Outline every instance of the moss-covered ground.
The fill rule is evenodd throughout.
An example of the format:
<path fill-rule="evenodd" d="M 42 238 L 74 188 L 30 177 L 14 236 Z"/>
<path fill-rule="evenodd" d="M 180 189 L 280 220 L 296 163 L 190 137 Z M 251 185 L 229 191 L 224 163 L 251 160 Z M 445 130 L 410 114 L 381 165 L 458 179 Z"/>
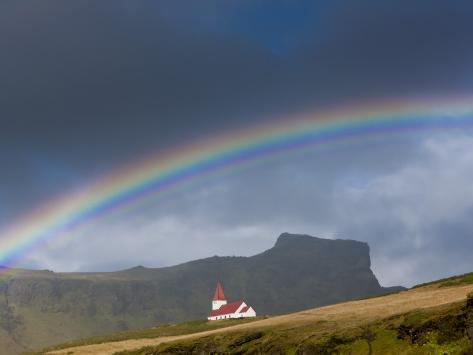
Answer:
<path fill-rule="evenodd" d="M 217 322 L 212 322 L 204 320 L 191 321 L 178 324 L 166 324 L 151 328 L 139 330 L 119 332 L 111 335 L 94 337 L 65 343 L 58 345 L 49 347 L 38 352 L 34 352 L 24 353 L 24 355 L 36 355 L 43 354 L 50 351 L 85 345 L 106 343 L 134 339 L 157 338 L 157 337 L 170 336 L 185 334 L 189 334 L 232 326 L 238 324 L 242 324 L 261 319 L 261 317 L 254 318 L 229 320 L 224 320 Z"/>
<path fill-rule="evenodd" d="M 148 347 L 132 351 L 119 352 L 120 355 L 190 354 L 293 354 L 297 355 L 328 354 L 364 355 L 369 354 L 436 354 L 440 355 L 449 354 L 473 354 L 473 295 L 470 295 L 466 302 L 421 311 L 417 311 L 395 316 L 378 321 L 347 329 L 339 324 L 334 324 L 331 332 L 325 323 L 323 328 L 320 323 L 316 323 L 290 328 L 279 327 L 267 329 L 223 333 L 202 338 L 175 343 L 162 344 L 155 347 Z"/>
<path fill-rule="evenodd" d="M 415 286 L 412 288 L 417 288 L 421 287 L 434 285 L 440 287 L 447 287 L 465 285 L 469 284 L 473 284 L 473 272 L 469 273 L 450 277 L 439 280 L 421 284 Z"/>

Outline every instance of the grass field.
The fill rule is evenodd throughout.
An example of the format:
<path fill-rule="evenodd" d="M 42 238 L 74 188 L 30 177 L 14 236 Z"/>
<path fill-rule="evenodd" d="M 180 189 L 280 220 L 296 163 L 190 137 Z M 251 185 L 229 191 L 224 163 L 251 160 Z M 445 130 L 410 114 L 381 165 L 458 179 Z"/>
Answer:
<path fill-rule="evenodd" d="M 220 322 L 194 322 L 171 326 L 165 326 L 139 332 L 120 333 L 112 337 L 91 339 L 75 344 L 64 345 L 49 352 L 51 354 L 70 354 L 77 355 L 94 354 L 101 355 L 119 353 L 125 354 L 145 354 L 228 353 L 263 353 L 286 354 L 339 353 L 366 354 L 370 345 L 373 353 L 380 353 L 380 348 L 388 346 L 394 353 L 417 354 L 462 354 L 469 348 L 469 341 L 465 331 L 465 302 L 469 293 L 473 292 L 473 285 L 467 282 L 460 282 L 455 286 L 445 286 L 441 284 L 433 284 L 386 296 L 343 303 L 245 323 L 235 324 Z M 448 327 L 443 329 L 441 324 L 449 324 L 455 331 L 448 336 Z"/>
<path fill-rule="evenodd" d="M 25 353 L 23 354 L 33 355 L 46 353 L 52 351 L 74 347 L 81 347 L 87 345 L 117 342 L 134 339 L 152 339 L 187 334 L 191 334 L 211 330 L 233 326 L 237 324 L 242 324 L 258 320 L 262 318 L 257 317 L 238 320 L 224 320 L 220 322 L 209 322 L 205 320 L 199 320 L 175 324 L 167 324 L 145 329 L 139 330 L 121 332 L 110 335 L 93 337 L 65 343 L 49 347 L 39 352 L 33 352 Z"/>
<path fill-rule="evenodd" d="M 327 354 L 363 355 L 368 354 L 471 354 L 471 341 L 465 334 L 465 316 L 468 312 L 464 302 L 460 302 L 419 311 L 414 311 L 390 317 L 377 321 L 363 323 L 353 327 L 336 327 L 333 331 L 321 332 L 323 324 L 314 323 L 301 327 L 278 327 L 271 329 L 248 332 L 230 332 L 202 338 L 125 351 L 117 353 L 121 355 L 189 354 Z"/>
<path fill-rule="evenodd" d="M 473 271 L 472 273 L 468 273 L 461 275 L 454 276 L 447 278 L 417 285 L 412 288 L 417 288 L 432 285 L 436 285 L 439 287 L 448 287 L 462 285 L 473 284 Z"/>

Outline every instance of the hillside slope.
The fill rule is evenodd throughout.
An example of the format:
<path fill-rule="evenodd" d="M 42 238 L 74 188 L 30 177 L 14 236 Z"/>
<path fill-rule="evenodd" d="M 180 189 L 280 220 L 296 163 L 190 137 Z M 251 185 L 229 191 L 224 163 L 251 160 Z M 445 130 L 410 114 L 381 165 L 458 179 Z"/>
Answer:
<path fill-rule="evenodd" d="M 347 354 L 366 354 L 368 339 L 380 354 L 465 354 L 469 347 L 468 330 L 473 343 L 473 294 L 465 305 L 466 298 L 473 290 L 473 284 L 451 287 L 428 286 L 385 296 L 327 306 L 261 320 L 198 333 L 159 337 L 154 339 L 132 339 L 85 346 L 71 347 L 49 352 L 48 354 L 64 355 L 72 353 L 76 355 L 111 355 L 118 351 L 131 355 L 213 353 L 246 354 L 268 353 L 275 354 L 314 354 L 337 353 L 345 348 Z"/>
<path fill-rule="evenodd" d="M 204 318 L 209 308 L 209 303 L 216 281 L 220 279 L 230 300 L 244 299 L 255 308 L 258 314 L 281 314 L 367 296 L 385 293 L 392 290 L 382 288 L 370 268 L 369 248 L 367 244 L 355 241 L 321 239 L 303 235 L 281 234 L 273 248 L 252 257 L 212 257 L 165 268 L 151 269 L 140 267 L 118 272 L 102 273 L 56 273 L 45 271 L 24 271 L 1 283 L 0 311 L 4 316 L 0 326 L 0 347 L 12 353 L 70 340 L 130 329 L 149 327 L 158 324 Z"/>

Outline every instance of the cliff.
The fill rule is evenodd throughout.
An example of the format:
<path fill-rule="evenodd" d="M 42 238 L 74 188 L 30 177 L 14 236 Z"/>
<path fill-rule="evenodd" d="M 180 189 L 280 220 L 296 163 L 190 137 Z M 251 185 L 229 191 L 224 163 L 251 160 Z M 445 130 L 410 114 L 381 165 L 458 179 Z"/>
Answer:
<path fill-rule="evenodd" d="M 388 292 L 394 290 L 381 287 L 370 267 L 369 246 L 365 243 L 349 240 L 331 240 L 284 233 L 277 240 L 273 248 L 251 257 L 211 257 L 170 267 L 153 269 L 141 267 L 115 272 L 103 273 L 56 273 L 48 271 L 20 271 L 13 277 L 2 281 L 0 285 L 0 347 L 12 353 L 28 349 L 40 348 L 50 344 L 128 329 L 147 327 L 161 323 L 179 322 L 205 317 L 210 307 L 210 301 L 217 279 L 222 282 L 229 301 L 243 299 L 253 306 L 259 315 L 284 313 Z"/>

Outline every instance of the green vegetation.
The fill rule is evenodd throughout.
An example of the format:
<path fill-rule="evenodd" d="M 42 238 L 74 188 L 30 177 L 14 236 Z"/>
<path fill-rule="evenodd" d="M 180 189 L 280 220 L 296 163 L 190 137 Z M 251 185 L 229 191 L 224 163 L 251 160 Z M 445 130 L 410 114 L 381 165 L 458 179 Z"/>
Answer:
<path fill-rule="evenodd" d="M 412 312 L 356 327 L 346 328 L 333 324 L 333 331 L 327 330 L 327 322 L 302 325 L 286 329 L 281 327 L 261 329 L 252 331 L 223 333 L 207 337 L 175 343 L 164 344 L 154 347 L 146 347 L 138 350 L 121 352 L 116 355 L 193 354 L 289 354 L 293 355 L 328 354 L 364 355 L 369 354 L 460 354 L 473 354 L 473 293 L 466 302 L 436 308 L 428 310 Z"/>
<path fill-rule="evenodd" d="M 369 249 L 367 244 L 355 241 L 319 239 L 308 236 L 283 234 L 279 238 L 274 247 L 260 254 L 249 257 L 213 257 L 194 261 L 170 267 L 151 269 L 143 266 L 117 272 L 89 273 L 55 273 L 47 270 L 39 271 L 17 270 L 0 283 L 0 348 L 9 354 L 38 349 L 60 343 L 131 330 L 142 329 L 161 324 L 178 323 L 198 319 L 205 319 L 210 307 L 210 300 L 217 280 L 221 280 L 229 301 L 246 300 L 260 315 L 289 313 L 297 311 L 393 291 L 380 286 L 370 267 Z"/>
<path fill-rule="evenodd" d="M 430 282 L 417 285 L 412 288 L 415 288 L 427 286 L 431 286 L 435 285 L 439 287 L 447 287 L 465 285 L 469 284 L 473 284 L 473 271 L 472 273 L 468 273 L 438 280 Z"/>
<path fill-rule="evenodd" d="M 33 352 L 23 353 L 29 355 L 42 354 L 48 351 L 58 350 L 78 346 L 113 342 L 132 339 L 155 338 L 165 336 L 172 336 L 185 334 L 189 334 L 231 326 L 250 322 L 261 319 L 261 317 L 255 317 L 257 318 L 236 319 L 224 320 L 217 322 L 213 322 L 205 320 L 201 320 L 186 322 L 178 324 L 166 324 L 151 328 L 131 331 L 127 331 L 105 336 L 100 336 L 73 341 L 46 348 L 38 352 Z"/>

